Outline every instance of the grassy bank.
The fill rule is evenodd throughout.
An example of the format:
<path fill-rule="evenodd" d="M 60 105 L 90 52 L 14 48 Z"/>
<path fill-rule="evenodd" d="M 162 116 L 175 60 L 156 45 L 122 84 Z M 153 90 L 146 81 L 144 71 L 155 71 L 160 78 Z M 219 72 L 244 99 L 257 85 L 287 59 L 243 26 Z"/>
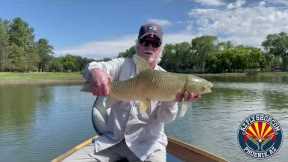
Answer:
<path fill-rule="evenodd" d="M 69 73 L 51 72 L 36 72 L 26 73 L 6 72 L 0 72 L 0 84 L 35 84 L 39 83 L 43 84 L 48 83 L 46 84 L 61 83 L 81 83 L 83 82 L 82 75 L 78 72 Z"/>

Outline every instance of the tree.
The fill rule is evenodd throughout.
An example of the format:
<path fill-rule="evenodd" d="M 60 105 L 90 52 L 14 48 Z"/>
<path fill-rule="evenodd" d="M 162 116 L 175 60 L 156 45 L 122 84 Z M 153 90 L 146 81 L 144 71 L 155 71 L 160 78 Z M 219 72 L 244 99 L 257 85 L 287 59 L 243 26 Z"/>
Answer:
<path fill-rule="evenodd" d="M 132 57 L 135 53 L 136 55 L 136 48 L 137 47 L 133 46 L 131 47 L 124 52 L 120 52 L 118 56 L 119 57 Z"/>
<path fill-rule="evenodd" d="M 61 58 L 53 58 L 49 63 L 49 71 L 56 72 L 63 72 L 64 70 L 64 69 Z"/>
<path fill-rule="evenodd" d="M 13 63 L 18 63 L 13 65 L 15 66 L 16 65 L 20 67 L 14 67 L 14 70 L 19 69 L 21 69 L 21 71 L 28 71 L 33 70 L 35 66 L 35 62 L 37 62 L 37 57 L 35 52 L 34 41 L 33 29 L 25 22 L 20 18 L 14 18 L 11 23 L 9 23 L 8 33 L 9 35 L 9 49 L 13 51 L 17 51 L 19 53 L 15 54 L 13 54 L 10 50 L 9 54 L 10 54 L 9 58 L 11 59 L 10 62 L 15 62 Z M 16 57 L 18 58 L 13 58 Z"/>
<path fill-rule="evenodd" d="M 267 54 L 274 55 L 276 59 L 280 57 L 282 61 L 282 66 L 283 70 L 288 70 L 288 37 L 287 33 L 281 32 L 282 33 L 274 34 L 269 34 L 266 38 L 266 40 L 262 42 L 262 45 L 267 53 Z"/>
<path fill-rule="evenodd" d="M 191 72 L 193 68 L 193 55 L 192 51 L 191 46 L 188 42 L 181 42 L 183 43 L 179 43 L 172 45 L 173 44 L 169 44 L 165 45 L 163 52 L 162 57 L 160 64 L 162 67 L 169 71 L 178 72 Z"/>
<path fill-rule="evenodd" d="M 24 72 L 27 68 L 26 64 L 23 62 L 25 62 L 25 58 L 23 54 L 24 52 L 24 48 L 22 47 L 20 47 L 14 44 L 11 44 L 8 49 L 9 51 L 8 57 L 9 63 L 7 67 L 10 71 L 17 71 Z"/>
<path fill-rule="evenodd" d="M 8 41 L 9 37 L 8 32 L 8 28 L 7 23 L 6 23 L 0 19 L 0 71 L 4 71 L 7 67 L 8 63 L 8 47 L 9 43 Z"/>
<path fill-rule="evenodd" d="M 20 47 L 24 47 L 24 49 L 26 49 L 32 47 L 33 47 L 34 41 L 33 28 L 29 27 L 29 25 L 20 18 L 19 17 L 14 19 L 13 19 L 9 26 L 9 42 L 14 44 Z"/>
<path fill-rule="evenodd" d="M 224 48 L 223 50 L 220 50 L 215 53 L 211 53 L 208 58 L 207 65 L 207 71 L 210 72 L 216 73 L 223 72 L 243 72 L 248 69 L 252 70 L 259 69 L 264 69 L 265 57 L 263 54 L 260 49 L 252 47 L 237 46 L 237 47 Z"/>
<path fill-rule="evenodd" d="M 49 46 L 48 40 L 47 40 L 43 38 L 39 39 L 36 43 L 36 50 L 39 57 L 38 70 L 39 71 L 48 71 L 49 68 L 48 67 L 50 60 L 51 62 L 53 52 L 53 48 L 50 44 Z"/>
<path fill-rule="evenodd" d="M 205 72 L 206 63 L 208 58 L 208 55 L 211 53 L 215 52 L 217 45 L 217 37 L 213 36 L 203 36 L 199 37 L 192 39 L 191 43 L 192 47 L 192 50 L 196 52 L 194 53 L 197 57 L 196 56 L 198 64 L 197 65 L 200 72 Z"/>
<path fill-rule="evenodd" d="M 69 72 L 76 71 L 80 71 L 80 66 L 78 62 L 77 61 L 76 56 L 74 56 L 69 54 L 67 55 L 62 58 L 62 62 L 64 70 L 64 71 Z"/>

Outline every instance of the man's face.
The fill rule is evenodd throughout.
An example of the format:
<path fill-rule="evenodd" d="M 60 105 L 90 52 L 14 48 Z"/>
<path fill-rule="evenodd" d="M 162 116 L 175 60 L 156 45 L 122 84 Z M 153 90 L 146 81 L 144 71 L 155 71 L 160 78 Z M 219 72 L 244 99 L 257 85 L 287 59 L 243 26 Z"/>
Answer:
<path fill-rule="evenodd" d="M 157 64 L 161 54 L 161 43 L 160 39 L 154 36 L 155 37 L 152 37 L 148 35 L 143 38 L 139 40 L 138 39 L 138 44 L 137 48 L 138 52 L 138 55 L 142 57 L 146 60 L 147 60 L 150 66 L 154 68 L 155 65 Z"/>

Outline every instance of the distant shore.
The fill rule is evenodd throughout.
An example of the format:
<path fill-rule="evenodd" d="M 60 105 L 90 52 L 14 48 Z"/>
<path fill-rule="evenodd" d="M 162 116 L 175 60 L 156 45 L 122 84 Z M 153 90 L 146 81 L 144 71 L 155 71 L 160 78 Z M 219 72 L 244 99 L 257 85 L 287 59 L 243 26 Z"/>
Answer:
<path fill-rule="evenodd" d="M 28 73 L 8 72 L 0 72 L 0 85 L 8 85 L 27 84 L 31 85 L 34 84 L 80 84 L 84 83 L 84 80 L 81 75 L 80 72 L 64 73 L 60 72 L 32 72 Z"/>

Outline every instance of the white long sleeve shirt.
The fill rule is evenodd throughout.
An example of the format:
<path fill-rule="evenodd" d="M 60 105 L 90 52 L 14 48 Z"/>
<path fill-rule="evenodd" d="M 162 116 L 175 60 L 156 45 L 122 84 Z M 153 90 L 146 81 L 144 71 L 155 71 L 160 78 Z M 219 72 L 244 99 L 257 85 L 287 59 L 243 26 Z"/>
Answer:
<path fill-rule="evenodd" d="M 96 152 L 106 149 L 124 140 L 131 151 L 140 159 L 144 161 L 150 154 L 157 150 L 162 150 L 166 149 L 167 143 L 167 137 L 164 131 L 164 124 L 175 119 L 177 115 L 178 109 L 176 102 L 164 102 L 152 101 L 150 111 L 146 112 L 139 112 L 139 101 L 134 101 L 126 102 L 118 101 L 111 104 L 111 112 L 106 121 L 108 132 L 102 136 L 96 139 L 94 144 Z M 119 58 L 106 62 L 91 62 L 87 67 L 84 77 L 88 82 L 91 78 L 90 70 L 97 68 L 102 69 L 112 76 L 112 80 L 126 80 L 135 76 L 139 71 L 135 63 L 135 57 L 131 58 Z M 157 65 L 154 70 L 158 70 L 165 71 L 161 67 Z"/>

